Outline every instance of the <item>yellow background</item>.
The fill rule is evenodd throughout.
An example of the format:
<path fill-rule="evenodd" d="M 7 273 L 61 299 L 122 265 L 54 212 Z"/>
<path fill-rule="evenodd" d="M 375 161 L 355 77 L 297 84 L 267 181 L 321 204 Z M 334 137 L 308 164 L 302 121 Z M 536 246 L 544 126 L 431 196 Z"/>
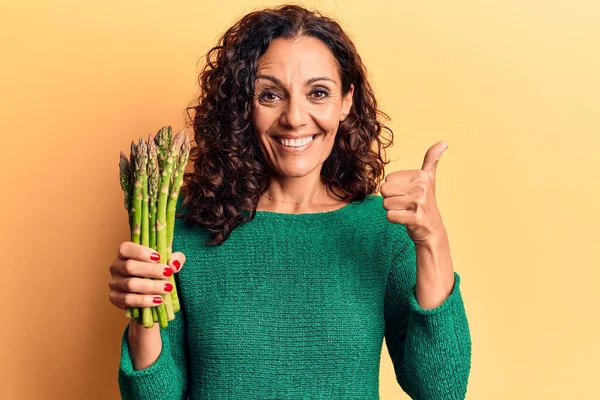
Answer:
<path fill-rule="evenodd" d="M 437 200 L 449 235 L 455 270 L 460 274 L 473 340 L 473 361 L 467 398 L 476 400 L 600 398 L 598 357 L 600 273 L 598 269 L 600 106 L 600 4 L 593 0 L 465 1 L 321 1 L 303 2 L 337 18 L 354 40 L 366 64 L 382 109 L 391 116 L 396 139 L 388 171 L 420 168 L 427 148 L 441 139 L 450 144 L 437 167 Z M 108 302 L 108 269 L 119 243 L 128 239 L 127 219 L 118 180 L 118 153 L 129 150 L 130 142 L 167 124 L 182 129 L 184 110 L 197 91 L 196 77 L 204 54 L 236 19 L 260 6 L 280 4 L 272 1 L 13 1 L 0 2 L 1 72 L 0 76 L 2 153 L 1 238 L 3 261 L 0 397 L 4 399 L 118 399 L 117 373 L 124 314 Z M 398 386 L 384 344 L 381 363 L 381 399 L 407 399 Z"/>

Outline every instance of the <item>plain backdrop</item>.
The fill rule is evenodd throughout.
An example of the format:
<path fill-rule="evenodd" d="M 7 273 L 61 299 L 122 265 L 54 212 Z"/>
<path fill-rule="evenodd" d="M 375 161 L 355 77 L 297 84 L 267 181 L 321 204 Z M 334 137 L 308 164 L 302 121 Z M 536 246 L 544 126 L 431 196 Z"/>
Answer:
<path fill-rule="evenodd" d="M 426 149 L 442 139 L 449 144 L 437 168 L 437 200 L 450 240 L 454 269 L 459 273 L 473 340 L 473 360 L 467 398 L 471 400 L 580 399 L 600 398 L 598 381 L 600 264 L 598 260 L 600 109 L 600 4 L 594 0 L 414 1 L 338 1 L 301 1 L 337 19 L 353 39 L 366 65 L 382 110 L 389 114 L 396 139 L 386 172 L 421 168 Z M 120 242 L 130 239 L 118 178 L 118 151 L 129 151 L 130 142 L 171 124 L 177 131 L 184 126 L 184 109 L 197 93 L 197 77 L 205 53 L 228 27 L 247 12 L 282 2 L 237 0 L 17 1 L 0 2 L 0 113 L 2 189 L 0 199 L 0 240 L 3 259 L 0 399 L 119 399 L 117 379 L 121 335 L 128 320 L 108 300 L 108 269 Z M 382 345 L 380 399 L 408 399 L 396 382 L 385 344 Z"/>

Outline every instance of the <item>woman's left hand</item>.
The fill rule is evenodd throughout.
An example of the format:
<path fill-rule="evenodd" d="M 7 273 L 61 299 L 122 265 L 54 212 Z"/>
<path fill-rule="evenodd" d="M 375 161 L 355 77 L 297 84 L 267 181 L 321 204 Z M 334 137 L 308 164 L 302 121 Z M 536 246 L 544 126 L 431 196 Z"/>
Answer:
<path fill-rule="evenodd" d="M 449 146 L 443 141 L 435 144 L 429 148 L 425 155 L 422 169 L 392 172 L 385 177 L 385 181 L 380 187 L 380 192 L 383 198 L 383 206 L 387 211 L 387 219 L 393 223 L 404 224 L 410 237 L 416 245 L 424 245 L 428 243 L 434 243 L 437 238 L 446 234 L 435 197 L 436 167 L 442 154 Z"/>

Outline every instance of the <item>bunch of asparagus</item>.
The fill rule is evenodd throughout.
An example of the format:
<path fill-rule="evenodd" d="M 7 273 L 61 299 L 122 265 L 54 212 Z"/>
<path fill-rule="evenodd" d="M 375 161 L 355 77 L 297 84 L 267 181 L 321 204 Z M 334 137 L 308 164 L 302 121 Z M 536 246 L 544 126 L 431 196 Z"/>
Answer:
<path fill-rule="evenodd" d="M 190 149 L 189 138 L 185 130 L 173 135 L 171 126 L 165 126 L 159 130 L 155 137 L 150 134 L 147 143 L 140 137 L 137 146 L 132 140 L 129 160 L 121 150 L 119 163 L 120 175 L 120 183 L 125 195 L 124 203 L 129 215 L 129 223 L 132 242 L 152 248 L 160 254 L 159 264 L 168 264 L 172 251 L 176 205 Z M 181 310 L 173 274 L 168 278 L 174 288 L 171 292 L 163 295 L 163 302 L 157 306 L 146 308 L 131 307 L 127 309 L 126 316 L 135 319 L 136 323 L 151 329 L 157 321 L 161 328 L 166 328 L 169 321 L 174 319 L 174 313 Z"/>

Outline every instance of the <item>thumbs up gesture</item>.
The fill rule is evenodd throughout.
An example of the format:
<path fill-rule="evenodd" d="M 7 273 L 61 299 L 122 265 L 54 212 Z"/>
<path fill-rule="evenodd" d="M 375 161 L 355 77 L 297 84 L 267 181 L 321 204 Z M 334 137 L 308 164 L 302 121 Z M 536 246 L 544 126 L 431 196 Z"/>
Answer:
<path fill-rule="evenodd" d="M 387 219 L 393 223 L 404 224 L 410 237 L 416 245 L 425 244 L 429 241 L 433 242 L 440 235 L 445 235 L 445 229 L 436 203 L 435 194 L 436 172 L 437 165 L 442 154 L 448 146 L 445 142 L 441 141 L 430 147 L 425 154 L 424 161 L 421 169 L 392 172 L 385 177 L 385 181 L 380 187 L 380 192 L 383 198 L 383 206 L 387 211 Z"/>

